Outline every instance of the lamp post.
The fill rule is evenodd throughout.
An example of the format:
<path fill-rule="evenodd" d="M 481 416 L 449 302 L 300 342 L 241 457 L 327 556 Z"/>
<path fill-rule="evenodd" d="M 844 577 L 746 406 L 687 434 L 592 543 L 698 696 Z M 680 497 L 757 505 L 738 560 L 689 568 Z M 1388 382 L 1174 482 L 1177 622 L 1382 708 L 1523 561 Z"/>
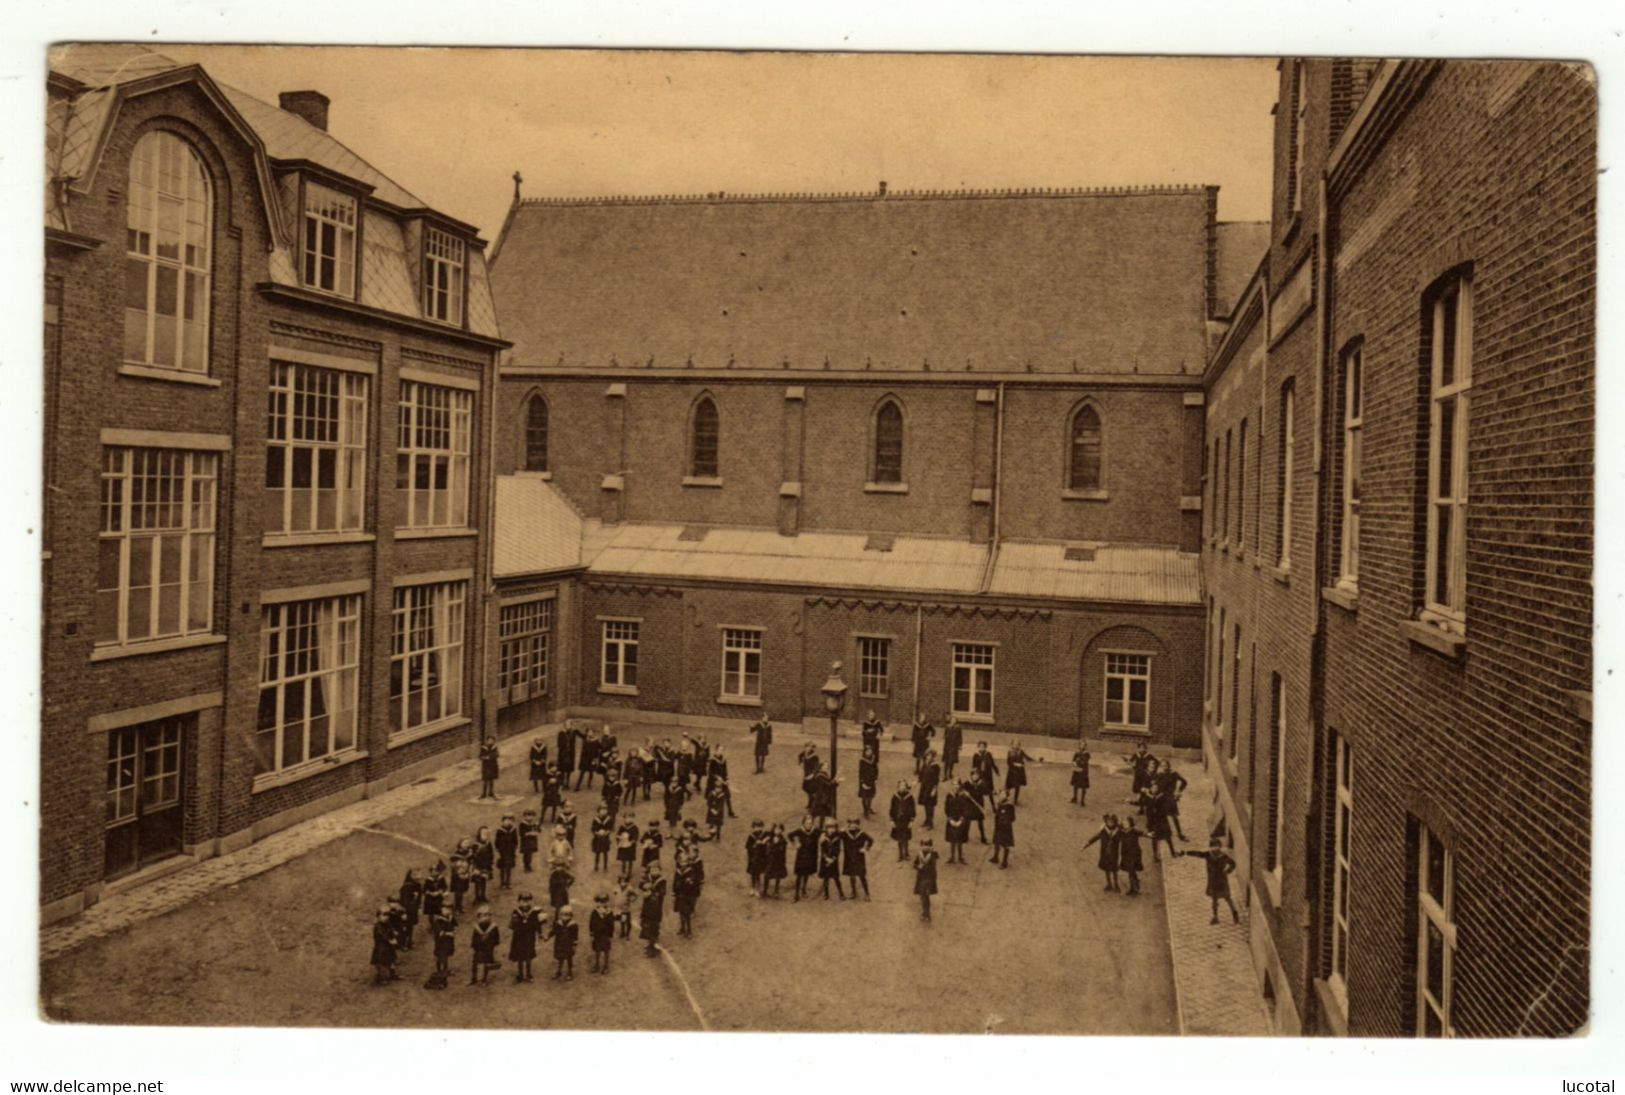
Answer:
<path fill-rule="evenodd" d="M 829 773 L 832 780 L 837 776 L 837 753 L 838 719 L 848 687 L 841 676 L 841 661 L 832 662 L 830 675 L 821 688 L 830 720 L 830 746 Z"/>

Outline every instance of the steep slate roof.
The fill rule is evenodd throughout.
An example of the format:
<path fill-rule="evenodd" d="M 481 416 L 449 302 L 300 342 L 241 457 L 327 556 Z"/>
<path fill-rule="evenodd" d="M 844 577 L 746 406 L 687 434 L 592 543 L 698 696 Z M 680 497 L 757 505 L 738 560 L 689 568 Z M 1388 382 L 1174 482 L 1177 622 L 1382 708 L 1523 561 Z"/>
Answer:
<path fill-rule="evenodd" d="M 1255 222 L 1226 222 L 1218 224 L 1216 230 L 1216 310 L 1219 316 L 1227 316 L 1232 312 L 1247 284 L 1269 247 L 1271 225 L 1269 221 Z"/>
<path fill-rule="evenodd" d="M 84 86 L 69 99 L 52 99 L 47 113 L 47 164 L 52 175 L 82 185 L 96 168 L 102 135 L 112 118 L 121 90 L 136 81 L 188 67 L 144 46 L 87 44 L 64 47 L 51 53 L 51 71 Z M 404 211 L 425 209 L 425 203 L 361 158 L 333 136 L 295 114 L 262 101 L 245 92 L 206 78 L 260 141 L 271 167 L 301 159 L 372 188 L 370 199 Z M 378 205 L 369 203 L 363 215 L 360 304 L 418 318 L 423 312 L 412 280 L 416 255 L 411 253 L 399 219 Z M 468 326 L 474 333 L 494 337 L 500 334 L 490 292 L 483 249 L 468 248 Z M 270 279 L 277 284 L 300 286 L 291 239 L 282 239 L 269 256 Z M 298 214 L 296 190 L 287 184 L 292 176 L 283 172 L 267 201 L 281 203 L 287 225 Z M 70 226 L 52 188 L 47 187 L 47 227 L 62 229 Z"/>
<path fill-rule="evenodd" d="M 664 366 L 893 370 L 1198 374 L 1204 359 L 1209 187 L 1174 187 L 1137 190 L 972 192 L 568 200 L 528 199 L 512 208 L 490 275 L 514 365 L 555 367 Z"/>

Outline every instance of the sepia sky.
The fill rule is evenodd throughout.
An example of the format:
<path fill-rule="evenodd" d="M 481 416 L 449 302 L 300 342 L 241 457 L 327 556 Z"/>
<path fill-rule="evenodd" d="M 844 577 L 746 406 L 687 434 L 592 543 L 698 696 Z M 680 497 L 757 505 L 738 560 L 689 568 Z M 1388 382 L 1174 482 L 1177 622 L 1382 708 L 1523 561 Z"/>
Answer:
<path fill-rule="evenodd" d="M 313 88 L 331 97 L 330 132 L 425 201 L 495 237 L 512 196 L 512 171 L 522 171 L 525 196 L 584 196 L 664 193 L 869 190 L 884 178 L 892 190 L 1218 183 L 1222 220 L 1268 219 L 1271 107 L 1276 95 L 1275 60 L 896 54 L 833 54 L 199 46 L 153 45 L 181 62 L 200 62 L 218 79 L 275 104 L 278 91 Z"/>

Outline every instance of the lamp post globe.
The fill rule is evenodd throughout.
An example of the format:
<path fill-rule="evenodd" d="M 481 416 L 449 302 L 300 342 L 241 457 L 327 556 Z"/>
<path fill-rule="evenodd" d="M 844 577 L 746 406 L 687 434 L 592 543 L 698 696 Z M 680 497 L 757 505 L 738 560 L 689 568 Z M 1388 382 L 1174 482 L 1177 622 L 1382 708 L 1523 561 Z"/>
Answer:
<path fill-rule="evenodd" d="M 825 704 L 830 720 L 830 756 L 829 773 L 832 780 L 837 774 L 838 719 L 849 687 L 841 676 L 842 663 L 837 661 L 831 664 L 830 676 L 821 687 L 821 691 L 825 698 Z"/>

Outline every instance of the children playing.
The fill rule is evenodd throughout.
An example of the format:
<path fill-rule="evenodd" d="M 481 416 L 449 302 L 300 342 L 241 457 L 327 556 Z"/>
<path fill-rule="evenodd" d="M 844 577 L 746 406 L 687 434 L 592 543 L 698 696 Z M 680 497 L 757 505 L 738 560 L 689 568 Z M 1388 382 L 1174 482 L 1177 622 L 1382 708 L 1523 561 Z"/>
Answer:
<path fill-rule="evenodd" d="M 1118 817 L 1114 814 L 1105 814 L 1102 828 L 1084 844 L 1084 849 L 1099 842 L 1098 867 L 1104 875 L 1106 880 L 1104 888 L 1106 892 L 1120 892 L 1118 875 L 1121 843 Z"/>
<path fill-rule="evenodd" d="M 1230 892 L 1229 876 L 1236 868 L 1235 861 L 1224 848 L 1220 836 L 1213 836 L 1210 840 L 1208 851 L 1204 853 L 1194 852 L 1186 853 L 1187 857 L 1205 859 L 1207 868 L 1206 894 L 1210 898 L 1212 909 L 1210 924 L 1219 924 L 1218 906 L 1221 899 L 1229 906 L 1234 924 L 1239 922 L 1239 913 Z"/>
<path fill-rule="evenodd" d="M 1127 820 L 1126 825 L 1119 833 L 1119 846 L 1118 867 L 1128 877 L 1129 885 L 1127 896 L 1139 896 L 1139 874 L 1143 867 L 1143 859 L 1140 839 L 1143 834 L 1137 829 L 1135 818 L 1131 815 Z"/>

